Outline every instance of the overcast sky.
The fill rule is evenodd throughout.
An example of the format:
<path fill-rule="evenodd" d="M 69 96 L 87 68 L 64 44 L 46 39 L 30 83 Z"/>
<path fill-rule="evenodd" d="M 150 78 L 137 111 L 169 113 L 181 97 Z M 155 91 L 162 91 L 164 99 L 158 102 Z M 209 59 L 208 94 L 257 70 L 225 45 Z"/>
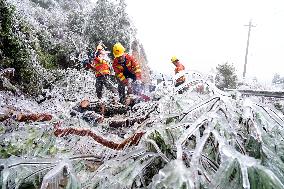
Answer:
<path fill-rule="evenodd" d="M 226 62 L 233 63 L 237 70 L 238 76 L 242 75 L 245 58 L 245 53 L 248 31 L 248 27 L 243 26 L 248 24 L 250 20 L 257 27 L 252 28 L 249 49 L 247 71 L 247 75 L 251 77 L 255 76 L 260 80 L 269 80 L 273 77 L 274 73 L 278 73 L 284 77 L 284 0 L 234 0 L 173 0 L 127 0 L 128 6 L 128 12 L 134 23 L 138 29 L 138 36 L 142 43 L 148 56 L 149 64 L 155 70 L 159 70 L 169 73 L 174 71 L 170 61 L 171 56 L 176 55 L 188 70 L 198 70 L 202 72 L 207 72 L 218 65 Z"/>

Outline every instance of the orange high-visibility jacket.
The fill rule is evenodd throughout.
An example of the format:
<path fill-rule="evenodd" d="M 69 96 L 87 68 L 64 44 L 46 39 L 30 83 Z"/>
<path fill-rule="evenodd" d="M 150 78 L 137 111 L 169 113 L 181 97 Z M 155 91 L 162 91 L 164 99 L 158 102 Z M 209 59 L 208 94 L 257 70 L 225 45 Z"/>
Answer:
<path fill-rule="evenodd" d="M 141 69 L 139 64 L 134 57 L 126 53 L 125 54 L 125 65 L 129 72 L 135 75 L 137 80 L 140 80 L 141 78 Z M 115 72 L 117 77 L 118 77 L 120 81 L 125 82 L 127 76 L 124 75 L 125 71 L 123 66 L 119 63 L 118 58 L 115 58 L 113 64 L 113 68 Z"/>
<path fill-rule="evenodd" d="M 96 57 L 96 59 L 95 57 L 91 66 L 92 68 L 95 72 L 95 76 L 97 77 L 105 75 L 109 75 L 110 73 L 110 69 L 108 64 L 106 60 Z"/>
<path fill-rule="evenodd" d="M 180 62 L 177 62 L 177 64 L 175 70 L 175 74 L 176 74 L 186 69 L 185 68 Z M 185 81 L 185 76 L 183 76 L 179 77 L 176 81 L 176 83 L 181 83 Z"/>

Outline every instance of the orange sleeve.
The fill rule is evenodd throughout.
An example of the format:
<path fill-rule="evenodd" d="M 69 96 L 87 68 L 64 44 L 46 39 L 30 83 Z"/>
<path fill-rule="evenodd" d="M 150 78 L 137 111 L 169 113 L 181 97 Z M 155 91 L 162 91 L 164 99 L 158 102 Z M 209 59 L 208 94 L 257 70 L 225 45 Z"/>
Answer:
<path fill-rule="evenodd" d="M 118 64 L 118 60 L 116 59 L 114 59 L 113 66 L 113 68 L 115 72 L 116 77 L 122 82 L 124 83 L 127 82 L 127 81 L 124 75 L 123 74 L 123 68 L 121 68 L 122 66 Z"/>
<path fill-rule="evenodd" d="M 132 68 L 135 75 L 138 80 L 141 80 L 141 69 L 140 65 L 137 61 L 133 56 L 130 56 L 130 60 L 132 64 Z"/>

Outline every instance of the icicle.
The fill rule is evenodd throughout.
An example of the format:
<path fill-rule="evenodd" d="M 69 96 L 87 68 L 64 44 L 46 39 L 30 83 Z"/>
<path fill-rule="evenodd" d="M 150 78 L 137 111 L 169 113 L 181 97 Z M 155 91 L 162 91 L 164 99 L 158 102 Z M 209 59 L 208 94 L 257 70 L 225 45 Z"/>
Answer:
<path fill-rule="evenodd" d="M 9 188 L 6 188 L 9 180 L 10 173 L 9 169 L 5 168 L 4 168 L 2 172 L 2 183 L 3 181 L 2 185 L 2 189 L 7 189 Z"/>
<path fill-rule="evenodd" d="M 199 123 L 198 121 L 196 124 L 190 126 L 183 134 L 176 143 L 177 153 L 177 159 L 181 160 L 182 158 L 182 147 L 181 147 L 182 145 L 188 137 L 189 137 L 196 131 L 206 122 L 208 121 L 206 120 L 202 120 L 201 122 L 201 119 Z"/>
<path fill-rule="evenodd" d="M 201 153 L 208 138 L 210 134 L 210 130 L 208 129 L 207 128 L 204 132 L 204 134 L 200 141 L 196 144 L 198 145 L 196 146 L 192 156 L 191 163 L 190 162 L 191 166 L 189 167 L 193 167 L 195 169 L 197 168 L 198 162 L 201 155 Z"/>
<path fill-rule="evenodd" d="M 147 139 L 146 142 L 148 142 L 152 144 L 156 150 L 159 155 L 168 163 L 171 161 L 163 154 L 158 146 L 155 141 L 151 139 Z"/>
<path fill-rule="evenodd" d="M 242 174 L 243 188 L 246 189 L 250 189 L 250 184 L 249 180 L 248 175 L 247 167 L 243 162 L 239 161 Z"/>
<path fill-rule="evenodd" d="M 150 186 L 149 188 L 162 188 L 166 186 L 166 187 L 171 188 L 185 188 L 187 189 L 194 188 L 194 183 L 189 176 L 189 169 L 185 167 L 183 161 L 179 160 L 173 160 L 162 169 L 160 170 L 158 174 L 153 177 L 153 181 Z"/>
<path fill-rule="evenodd" d="M 63 177 L 65 177 L 67 176 L 63 174 L 70 174 L 71 170 L 71 166 L 69 162 L 66 160 L 59 163 L 59 164 L 47 173 L 44 177 L 42 182 L 41 189 L 47 189 L 50 185 L 55 188 L 54 189 L 58 188 L 59 184 L 59 180 Z"/>
<path fill-rule="evenodd" d="M 127 160 L 127 159 L 135 157 L 140 156 L 146 152 L 146 150 L 144 149 L 139 149 L 132 151 L 129 153 L 128 153 L 120 158 L 119 160 L 122 161 Z"/>

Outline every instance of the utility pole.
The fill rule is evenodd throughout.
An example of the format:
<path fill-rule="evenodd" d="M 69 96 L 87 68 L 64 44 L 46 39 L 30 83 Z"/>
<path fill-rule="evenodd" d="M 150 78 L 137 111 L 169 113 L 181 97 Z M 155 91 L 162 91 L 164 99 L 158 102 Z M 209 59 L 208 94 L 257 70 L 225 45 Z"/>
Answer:
<path fill-rule="evenodd" d="M 245 61 L 243 74 L 243 78 L 245 78 L 246 73 L 247 59 L 249 45 L 249 41 L 250 37 L 251 27 L 257 27 L 253 25 L 252 24 L 251 20 L 250 19 L 249 25 L 245 25 L 243 26 L 248 26 L 249 28 L 248 33 L 247 44 L 246 48 Z"/>

